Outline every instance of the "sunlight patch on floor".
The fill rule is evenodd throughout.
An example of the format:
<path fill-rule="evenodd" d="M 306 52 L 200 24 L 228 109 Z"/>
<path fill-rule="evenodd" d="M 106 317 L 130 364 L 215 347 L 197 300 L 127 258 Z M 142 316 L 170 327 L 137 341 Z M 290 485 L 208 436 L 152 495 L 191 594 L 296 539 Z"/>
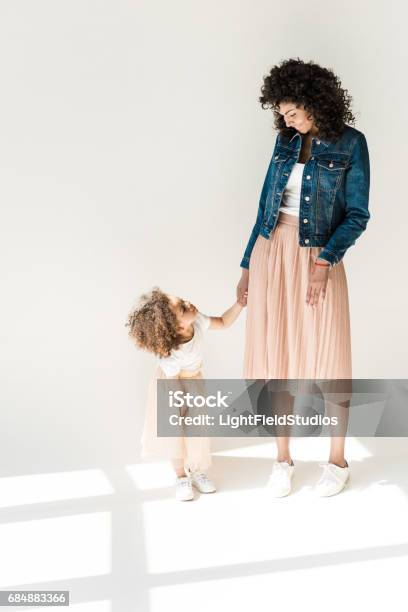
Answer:
<path fill-rule="evenodd" d="M 78 471 L 28 475 L 0 478 L 0 508 L 64 500 L 110 495 L 114 492 L 112 487 L 102 470 L 98 469 Z"/>
<path fill-rule="evenodd" d="M 111 515 L 107 512 L 93 513 L 0 524 L 1 553 L 0 558 L 0 587 L 23 584 L 31 584 L 44 581 L 65 580 L 80 577 L 96 576 L 111 573 L 112 551 Z"/>
<path fill-rule="evenodd" d="M 153 573 L 221 566 L 314 554 L 399 543 L 408 539 L 408 530 L 406 519 L 408 512 L 408 500 L 398 487 L 389 486 L 385 497 L 381 485 L 372 485 L 362 492 L 349 490 L 331 498 L 316 498 L 310 487 L 299 490 L 296 494 L 280 499 L 270 498 L 265 487 L 256 489 L 221 492 L 206 496 L 202 495 L 194 501 L 181 503 L 171 499 L 149 502 L 143 504 L 148 571 Z M 390 506 L 393 510 L 392 522 L 383 518 L 389 515 Z M 196 545 L 191 546 L 192 539 Z"/>
<path fill-rule="evenodd" d="M 349 608 L 352 598 L 354 608 L 362 610 L 368 608 L 377 611 L 387 609 L 390 604 L 390 592 L 385 587 L 385 582 L 392 579 L 394 586 L 393 601 L 403 600 L 407 557 L 397 557 L 355 562 L 335 564 L 327 567 L 319 566 L 309 569 L 269 572 L 234 578 L 192 582 L 176 585 L 153 588 L 150 593 L 150 605 L 149 612 L 160 612 L 173 609 L 179 612 L 190 612 L 193 606 L 194 612 L 207 612 L 212 609 L 217 609 L 213 602 L 224 602 L 236 612 L 245 612 L 249 609 L 259 612 L 269 612 L 274 609 L 305 610 L 305 600 L 309 608 L 316 612 L 343 612 Z"/>
<path fill-rule="evenodd" d="M 134 483 L 137 489 L 143 490 L 156 489 L 174 486 L 175 476 L 170 463 L 165 461 L 161 461 L 157 462 L 142 462 L 138 464 L 134 464 L 125 466 L 126 471 Z"/>

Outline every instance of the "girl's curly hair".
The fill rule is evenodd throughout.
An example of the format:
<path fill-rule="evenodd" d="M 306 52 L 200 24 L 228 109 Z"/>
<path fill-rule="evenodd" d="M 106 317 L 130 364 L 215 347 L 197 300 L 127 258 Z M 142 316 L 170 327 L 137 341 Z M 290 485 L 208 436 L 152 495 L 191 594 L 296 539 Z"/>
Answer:
<path fill-rule="evenodd" d="M 279 104 L 283 102 L 291 102 L 299 106 L 303 105 L 305 110 L 312 114 L 317 128 L 322 139 L 335 140 L 342 134 L 346 123 L 355 124 L 355 118 L 350 109 L 352 98 L 347 89 L 343 89 L 339 79 L 331 69 L 322 67 L 311 61 L 306 63 L 299 58 L 290 58 L 273 67 L 268 75 L 264 76 L 264 83 L 261 89 L 262 94 L 259 100 L 263 108 L 270 108 L 274 111 L 275 119 L 275 126 L 283 135 L 292 136 L 296 131 L 294 127 L 287 128 L 284 119 L 279 113 Z"/>
<path fill-rule="evenodd" d="M 161 357 L 165 357 L 169 356 L 172 349 L 178 348 L 181 340 L 179 333 L 179 325 L 176 315 L 171 308 L 170 301 L 167 295 L 161 291 L 159 287 L 155 287 L 149 292 L 144 294 L 140 297 L 138 306 L 128 315 L 128 319 L 124 326 L 130 328 L 128 334 L 139 348 L 149 351 Z"/>

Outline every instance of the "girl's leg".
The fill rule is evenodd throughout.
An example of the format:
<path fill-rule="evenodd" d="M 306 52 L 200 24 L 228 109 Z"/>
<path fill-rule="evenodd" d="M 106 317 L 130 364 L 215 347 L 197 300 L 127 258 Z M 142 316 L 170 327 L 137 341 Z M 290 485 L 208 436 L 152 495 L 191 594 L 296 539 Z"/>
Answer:
<path fill-rule="evenodd" d="M 212 493 L 216 491 L 215 485 L 206 473 L 211 464 L 211 454 L 210 445 L 211 441 L 209 437 L 189 437 L 185 436 L 185 443 L 187 451 L 186 460 L 186 470 L 191 477 L 193 486 L 197 488 L 202 493 Z"/>
<path fill-rule="evenodd" d="M 186 474 L 184 466 L 184 459 L 178 459 L 172 459 L 172 464 L 177 476 L 176 485 L 176 499 L 180 501 L 188 501 L 194 499 L 194 495 L 191 478 Z"/>
<path fill-rule="evenodd" d="M 193 472 L 206 472 L 211 464 L 211 445 L 209 437 L 201 437 L 185 436 L 184 441 L 186 450 L 185 463 L 186 468 Z"/>
<path fill-rule="evenodd" d="M 184 464 L 184 459 L 173 459 L 171 462 L 174 470 L 175 470 L 176 475 L 178 478 L 186 476 L 186 474 Z"/>
<path fill-rule="evenodd" d="M 200 436 L 184 435 L 184 464 L 187 470 L 191 472 L 206 472 L 211 464 L 211 445 L 210 438 L 204 435 Z M 186 390 L 194 396 L 199 395 L 205 396 L 206 392 L 206 388 L 201 373 L 189 378 L 186 382 Z M 206 430 L 195 427 L 190 428 L 186 427 L 185 433 L 206 433 Z M 199 409 L 189 408 L 188 413 L 193 416 L 200 414 L 207 414 L 204 409 Z"/>

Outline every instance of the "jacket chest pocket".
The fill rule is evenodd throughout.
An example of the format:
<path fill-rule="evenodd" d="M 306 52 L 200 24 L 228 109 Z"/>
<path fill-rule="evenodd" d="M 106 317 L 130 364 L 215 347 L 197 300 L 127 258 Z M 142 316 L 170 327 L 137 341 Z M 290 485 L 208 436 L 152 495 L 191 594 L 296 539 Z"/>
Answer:
<path fill-rule="evenodd" d="M 273 195 L 284 168 L 286 164 L 285 163 L 289 157 L 288 153 L 285 151 L 277 150 L 274 154 L 271 161 L 271 165 L 270 169 L 271 171 L 269 183 L 269 195 L 269 201 Z"/>
<path fill-rule="evenodd" d="M 347 160 L 324 158 L 317 159 L 318 179 L 318 190 L 325 192 L 332 192 L 337 190 L 343 178 L 347 165 Z"/>
<path fill-rule="evenodd" d="M 282 167 L 285 161 L 288 159 L 289 155 L 285 152 L 279 151 L 278 149 L 273 156 L 272 161 L 272 165 L 275 171 L 279 171 Z"/>

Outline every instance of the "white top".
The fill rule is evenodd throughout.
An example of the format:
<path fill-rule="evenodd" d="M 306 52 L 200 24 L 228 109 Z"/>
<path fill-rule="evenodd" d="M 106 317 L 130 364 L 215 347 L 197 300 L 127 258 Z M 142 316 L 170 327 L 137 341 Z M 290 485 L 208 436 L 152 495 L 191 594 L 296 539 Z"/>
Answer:
<path fill-rule="evenodd" d="M 200 369 L 202 361 L 202 352 L 204 333 L 209 327 L 211 318 L 199 312 L 193 324 L 194 330 L 194 336 L 187 342 L 180 344 L 179 349 L 173 349 L 169 357 L 165 357 L 159 358 L 158 363 L 167 376 L 176 376 L 181 370 L 194 371 Z"/>
<path fill-rule="evenodd" d="M 286 186 L 282 195 L 282 204 L 279 208 L 279 211 L 294 215 L 299 216 L 300 203 L 301 187 L 304 168 L 305 164 L 297 162 L 293 167 Z"/>

